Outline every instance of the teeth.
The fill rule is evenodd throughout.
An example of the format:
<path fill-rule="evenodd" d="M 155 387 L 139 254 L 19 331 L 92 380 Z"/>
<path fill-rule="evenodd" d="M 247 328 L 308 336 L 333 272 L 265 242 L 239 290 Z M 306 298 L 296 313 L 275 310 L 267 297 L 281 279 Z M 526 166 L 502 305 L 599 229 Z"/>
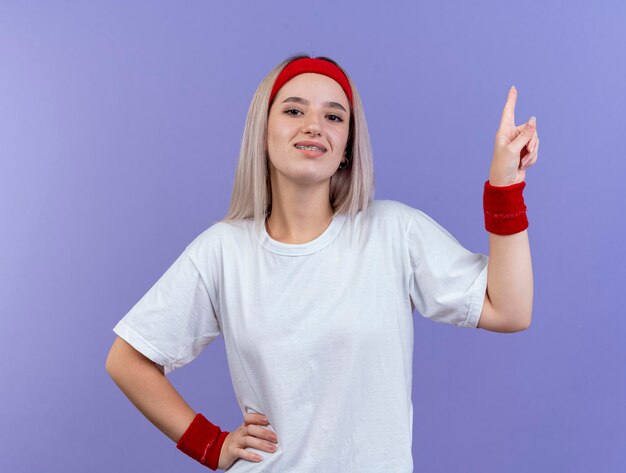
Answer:
<path fill-rule="evenodd" d="M 301 149 L 318 151 L 322 152 L 326 151 L 324 149 L 314 146 L 306 146 L 296 145 L 296 148 Z"/>

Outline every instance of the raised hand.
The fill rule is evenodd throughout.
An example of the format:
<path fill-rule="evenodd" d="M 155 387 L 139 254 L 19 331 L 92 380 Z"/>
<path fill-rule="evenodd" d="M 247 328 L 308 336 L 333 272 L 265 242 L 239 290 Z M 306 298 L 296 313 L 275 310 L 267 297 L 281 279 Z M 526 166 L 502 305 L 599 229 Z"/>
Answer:
<path fill-rule="evenodd" d="M 492 186 L 506 186 L 518 183 L 525 180 L 525 170 L 537 161 L 539 144 L 539 140 L 536 127 L 536 121 L 534 115 L 527 123 L 517 126 L 515 125 L 514 110 L 517 97 L 517 89 L 513 85 L 509 90 L 508 96 L 502 114 L 500 125 L 496 135 L 492 163 L 489 176 L 489 181 Z"/>

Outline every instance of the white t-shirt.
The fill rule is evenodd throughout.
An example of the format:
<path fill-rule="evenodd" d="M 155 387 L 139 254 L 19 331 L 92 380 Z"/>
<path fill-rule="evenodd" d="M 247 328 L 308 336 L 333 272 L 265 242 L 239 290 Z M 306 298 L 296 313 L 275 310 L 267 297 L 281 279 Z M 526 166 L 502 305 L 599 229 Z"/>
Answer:
<path fill-rule="evenodd" d="M 488 256 L 466 250 L 451 234 L 425 213 L 395 200 L 374 200 L 366 211 L 360 211 L 354 218 L 355 232 L 350 240 L 350 218 L 336 213 L 327 229 L 317 238 L 304 244 L 287 244 L 272 239 L 263 226 L 260 234 L 254 234 L 252 218 L 231 223 L 217 222 L 195 238 L 154 285 L 112 330 L 153 361 L 164 366 L 166 375 L 190 362 L 219 335 L 223 333 L 230 371 L 241 412 L 263 412 L 279 439 L 276 453 L 246 447 L 265 458 L 259 463 L 239 458 L 228 472 L 369 473 L 408 473 L 413 471 L 412 448 L 413 412 L 412 398 L 413 305 L 424 318 L 474 329 L 477 325 L 486 293 Z M 223 430 L 233 431 L 238 426 L 221 426 Z"/>

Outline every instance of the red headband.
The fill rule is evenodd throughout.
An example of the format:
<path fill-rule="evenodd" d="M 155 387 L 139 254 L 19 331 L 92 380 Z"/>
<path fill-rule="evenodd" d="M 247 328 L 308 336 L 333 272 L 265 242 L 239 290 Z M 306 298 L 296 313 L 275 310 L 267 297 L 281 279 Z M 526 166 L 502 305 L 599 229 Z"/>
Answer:
<path fill-rule="evenodd" d="M 349 100 L 351 108 L 353 108 L 353 100 L 352 91 L 347 77 L 341 69 L 331 62 L 317 58 L 301 58 L 293 61 L 285 66 L 276 79 L 269 98 L 269 104 L 271 107 L 272 101 L 280 88 L 288 81 L 299 74 L 306 73 L 317 73 L 328 76 L 337 82 L 341 86 Z"/>

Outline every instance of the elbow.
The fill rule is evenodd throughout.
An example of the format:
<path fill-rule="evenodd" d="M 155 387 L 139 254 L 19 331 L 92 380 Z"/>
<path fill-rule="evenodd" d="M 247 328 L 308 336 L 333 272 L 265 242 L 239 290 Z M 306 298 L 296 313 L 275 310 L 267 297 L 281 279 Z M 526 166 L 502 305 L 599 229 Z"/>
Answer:
<path fill-rule="evenodd" d="M 525 317 L 520 318 L 521 322 L 518 323 L 514 331 L 512 332 L 520 332 L 529 329 L 531 324 L 532 318 L 532 314 Z"/>
<path fill-rule="evenodd" d="M 112 359 L 111 353 L 109 353 L 105 362 L 105 369 L 108 374 L 112 377 L 113 376 L 114 366 Z"/>
<path fill-rule="evenodd" d="M 130 352 L 124 349 L 126 344 L 121 343 L 121 339 L 118 336 L 109 350 L 105 363 L 105 371 L 113 378 L 115 374 L 119 372 L 119 368 L 122 367 L 127 366 L 131 360 L 129 359 Z"/>
<path fill-rule="evenodd" d="M 500 319 L 504 321 L 500 327 L 500 330 L 493 330 L 503 333 L 515 333 L 520 332 L 526 330 L 530 327 L 531 321 L 531 316 L 523 316 L 519 314 L 514 315 L 509 313 L 509 316 L 502 319 Z"/>
<path fill-rule="evenodd" d="M 106 372 L 110 374 L 111 364 L 111 351 L 108 352 L 105 362 L 105 368 Z"/>

